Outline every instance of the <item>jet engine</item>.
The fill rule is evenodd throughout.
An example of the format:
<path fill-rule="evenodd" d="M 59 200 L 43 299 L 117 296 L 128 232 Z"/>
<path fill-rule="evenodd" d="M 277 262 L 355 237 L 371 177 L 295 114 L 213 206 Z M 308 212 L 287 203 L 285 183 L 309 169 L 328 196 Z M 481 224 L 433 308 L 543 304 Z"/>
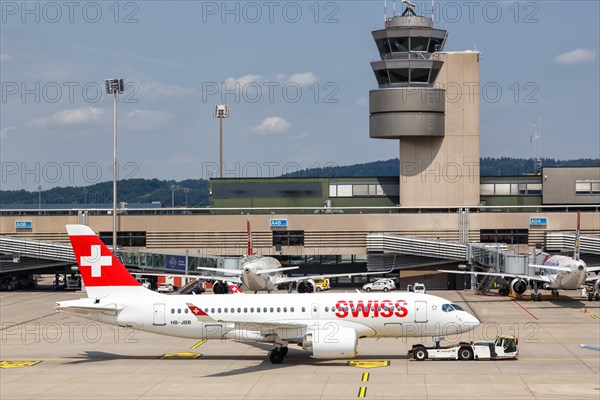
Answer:
<path fill-rule="evenodd" d="M 229 292 L 229 288 L 227 284 L 228 283 L 217 281 L 213 284 L 213 292 L 216 294 L 226 294 Z"/>
<path fill-rule="evenodd" d="M 594 285 L 594 292 L 596 293 L 600 293 L 600 279 L 596 280 L 596 281 Z"/>
<path fill-rule="evenodd" d="M 518 294 L 522 294 L 526 291 L 527 287 L 527 282 L 521 279 L 516 278 L 514 279 L 513 279 L 510 285 L 511 288 L 514 293 Z"/>
<path fill-rule="evenodd" d="M 316 286 L 315 282 L 311 279 L 306 279 L 308 280 L 301 281 L 298 283 L 297 290 L 300 293 L 312 293 L 316 290 Z"/>
<path fill-rule="evenodd" d="M 312 352 L 312 356 L 316 358 L 352 358 L 356 356 L 356 351 L 358 340 L 356 330 L 351 328 L 338 328 L 336 324 L 329 329 L 314 330 L 307 332 L 303 339 L 302 346 L 306 351 Z M 333 327 L 337 330 L 332 331 Z"/>

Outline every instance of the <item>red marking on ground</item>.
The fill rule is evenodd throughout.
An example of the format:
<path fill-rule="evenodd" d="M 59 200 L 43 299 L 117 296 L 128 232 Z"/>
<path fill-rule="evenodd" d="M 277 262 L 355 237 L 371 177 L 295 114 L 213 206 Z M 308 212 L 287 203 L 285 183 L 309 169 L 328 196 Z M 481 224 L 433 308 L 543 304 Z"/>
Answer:
<path fill-rule="evenodd" d="M 3 307 L 18 304 L 29 301 L 35 300 L 53 295 L 53 293 L 49 293 L 51 294 L 44 295 L 26 299 L 16 302 L 5 304 L 0 304 L 0 307 Z"/>
<path fill-rule="evenodd" d="M 71 316 L 66 316 L 62 318 L 60 319 L 63 320 L 68 318 Z"/>
<path fill-rule="evenodd" d="M 527 308 L 520 304 L 517 300 L 513 299 L 514 302 L 520 307 L 528 314 L 533 318 L 536 320 L 539 320 L 536 316 L 531 313 Z"/>

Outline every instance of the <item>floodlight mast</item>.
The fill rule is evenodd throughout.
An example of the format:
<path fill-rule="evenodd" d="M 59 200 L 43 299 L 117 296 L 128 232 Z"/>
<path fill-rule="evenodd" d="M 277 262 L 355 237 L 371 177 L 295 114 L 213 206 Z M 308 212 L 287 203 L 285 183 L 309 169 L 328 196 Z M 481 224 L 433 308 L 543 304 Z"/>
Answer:
<path fill-rule="evenodd" d="M 218 105 L 215 107 L 214 116 L 215 118 L 219 118 L 219 125 L 220 133 L 219 140 L 220 144 L 219 149 L 219 177 L 223 179 L 223 122 L 223 118 L 229 117 L 229 109 L 227 105 Z"/>
<path fill-rule="evenodd" d="M 117 215 L 116 211 L 117 197 L 117 123 L 117 107 L 118 95 L 124 93 L 124 80 L 122 79 L 114 78 L 105 80 L 106 93 L 113 95 L 114 102 L 113 113 L 114 117 L 113 124 L 113 206 L 112 211 L 113 221 L 112 244 L 113 251 L 117 246 Z"/>

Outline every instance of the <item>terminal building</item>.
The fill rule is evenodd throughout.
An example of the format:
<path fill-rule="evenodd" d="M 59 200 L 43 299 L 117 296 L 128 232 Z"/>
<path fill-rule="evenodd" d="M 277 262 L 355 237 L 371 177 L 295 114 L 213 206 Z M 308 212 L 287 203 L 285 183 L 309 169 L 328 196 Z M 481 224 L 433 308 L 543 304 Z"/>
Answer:
<path fill-rule="evenodd" d="M 245 255 L 247 221 L 251 222 L 253 246 L 259 254 L 276 256 L 284 266 L 297 265 L 299 274 L 350 272 L 394 269 L 393 274 L 408 282 L 418 280 L 433 288 L 460 288 L 463 282 L 436 272 L 439 267 L 449 268 L 472 262 L 466 250 L 471 243 L 492 243 L 520 253 L 527 253 L 537 248 L 555 252 L 570 252 L 573 245 L 563 233 L 572 233 L 576 230 L 577 211 L 581 211 L 581 232 L 591 244 L 584 248 L 582 257 L 591 265 L 600 264 L 600 252 L 596 245 L 600 231 L 600 168 L 543 168 L 538 175 L 511 177 L 480 177 L 480 151 L 480 53 L 471 51 L 451 52 L 444 50 L 448 36 L 447 31 L 435 27 L 431 18 L 408 14 L 387 19 L 385 26 L 372 32 L 381 59 L 371 63 L 378 88 L 370 92 L 369 117 L 369 136 L 378 140 L 398 141 L 400 166 L 397 177 L 344 177 L 210 179 L 210 207 L 177 209 L 125 209 L 118 214 L 118 245 L 126 250 L 150 252 L 159 260 L 156 268 L 168 258 L 155 255 L 185 255 L 187 271 L 212 257 L 229 257 Z M 42 261 L 53 271 L 73 265 L 67 260 L 46 259 L 41 255 L 28 257 L 3 239 L 12 238 L 49 242 L 68 243 L 64 224 L 86 223 L 108 243 L 112 240 L 112 216 L 105 210 L 7 210 L 1 210 L 0 227 L 0 274 L 18 270 L 17 265 L 28 263 L 30 271 L 38 271 Z M 367 278 L 356 277 L 332 282 L 339 285 L 362 284 Z"/>

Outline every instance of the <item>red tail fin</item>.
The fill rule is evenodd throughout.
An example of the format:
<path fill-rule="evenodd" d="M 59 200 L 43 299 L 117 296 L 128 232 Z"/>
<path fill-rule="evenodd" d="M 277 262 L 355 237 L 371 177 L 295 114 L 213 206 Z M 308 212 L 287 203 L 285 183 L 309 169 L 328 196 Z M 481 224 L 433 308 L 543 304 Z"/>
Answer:
<path fill-rule="evenodd" d="M 141 286 L 139 282 L 133 277 L 125 267 L 90 228 L 84 225 L 67 225 L 66 227 L 84 284 L 86 288 L 103 287 L 128 286 Z M 92 295 L 88 289 L 88 293 L 91 297 Z"/>
<path fill-rule="evenodd" d="M 247 224 L 247 234 L 248 244 L 247 242 L 248 250 L 248 256 L 252 256 L 253 255 L 252 240 L 251 233 L 250 222 L 248 219 Z"/>

